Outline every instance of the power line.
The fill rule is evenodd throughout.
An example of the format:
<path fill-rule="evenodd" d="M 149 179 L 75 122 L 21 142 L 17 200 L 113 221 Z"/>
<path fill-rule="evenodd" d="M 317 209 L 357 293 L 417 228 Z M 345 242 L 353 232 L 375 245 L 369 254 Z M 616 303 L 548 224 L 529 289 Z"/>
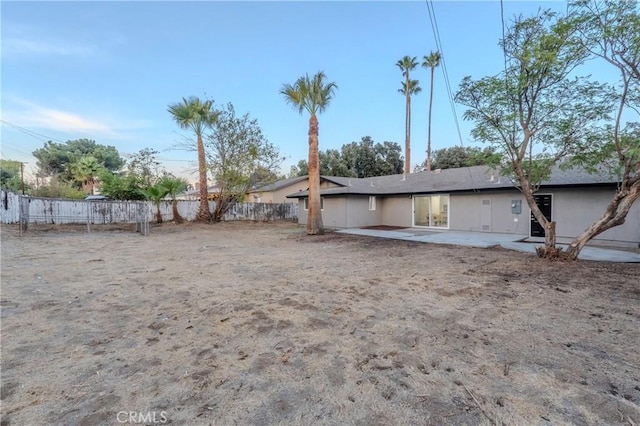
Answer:
<path fill-rule="evenodd" d="M 21 132 L 39 140 L 43 141 L 50 141 L 48 140 L 64 143 L 64 142 L 56 138 L 51 137 L 25 128 L 17 125 L 6 120 L 0 118 L 0 122 Z"/>
<path fill-rule="evenodd" d="M 442 69 L 448 96 L 458 135 L 461 146 L 464 146 L 456 110 L 455 105 L 454 97 L 453 97 L 445 59 L 446 55 L 444 53 L 440 37 L 435 11 L 433 8 L 433 2 L 430 0 L 425 0 L 436 44 L 436 47 L 441 55 Z"/>
<path fill-rule="evenodd" d="M 453 97 L 445 61 L 445 55 L 443 50 L 434 9 L 433 8 L 433 2 L 430 0 L 425 0 L 429 14 L 429 16 L 436 44 L 436 47 L 440 53 L 444 78 L 449 100 L 461 147 L 464 147 L 455 105 L 454 97 Z M 477 186 L 473 175 L 471 172 L 470 167 L 466 166 L 474 191 L 477 191 Z"/>

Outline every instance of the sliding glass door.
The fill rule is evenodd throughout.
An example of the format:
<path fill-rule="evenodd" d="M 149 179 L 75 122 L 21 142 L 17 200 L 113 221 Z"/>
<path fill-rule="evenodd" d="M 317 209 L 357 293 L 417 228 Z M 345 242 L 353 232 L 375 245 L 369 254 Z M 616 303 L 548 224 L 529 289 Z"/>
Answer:
<path fill-rule="evenodd" d="M 421 227 L 449 228 L 449 195 L 434 195 L 430 196 L 413 196 L 414 206 L 414 226 Z"/>

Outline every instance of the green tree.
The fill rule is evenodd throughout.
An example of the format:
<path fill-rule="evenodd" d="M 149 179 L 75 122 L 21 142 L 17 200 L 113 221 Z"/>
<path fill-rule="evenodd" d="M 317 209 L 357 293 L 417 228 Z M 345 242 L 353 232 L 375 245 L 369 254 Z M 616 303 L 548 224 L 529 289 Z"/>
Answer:
<path fill-rule="evenodd" d="M 293 106 L 301 115 L 305 110 L 310 114 L 308 135 L 309 153 L 308 165 L 309 173 L 309 187 L 307 231 L 308 235 L 324 234 L 324 230 L 322 221 L 320 199 L 319 149 L 318 138 L 319 134 L 317 114 L 325 111 L 333 97 L 337 86 L 335 82 L 327 82 L 325 74 L 321 71 L 311 77 L 307 74 L 299 79 L 293 84 L 284 84 L 280 91 L 286 102 Z"/>
<path fill-rule="evenodd" d="M 419 86 L 419 81 L 410 79 L 410 72 L 414 70 L 418 65 L 417 58 L 415 57 L 405 56 L 396 62 L 396 66 L 401 70 L 405 80 L 401 84 L 401 88 L 397 91 L 405 96 L 405 162 L 404 173 L 411 173 L 411 148 L 410 144 L 411 122 L 411 96 L 417 94 L 422 90 Z"/>
<path fill-rule="evenodd" d="M 341 150 L 329 149 L 319 152 L 320 174 L 327 176 L 354 177 L 360 178 L 378 176 L 382 176 L 402 173 L 403 167 L 402 149 L 400 145 L 393 142 L 375 143 L 371 137 L 365 136 L 358 142 L 353 142 L 342 146 Z M 300 160 L 297 166 L 292 167 L 292 176 L 305 176 L 308 169 L 306 160 Z"/>
<path fill-rule="evenodd" d="M 88 139 L 80 139 L 76 140 L 71 140 L 64 143 L 56 143 L 49 141 L 45 143 L 44 147 L 37 149 L 32 153 L 37 160 L 38 174 L 41 176 L 59 176 L 63 181 L 70 182 L 74 181 L 70 165 L 77 162 L 83 157 L 92 157 L 105 168 L 113 172 L 117 171 L 124 165 L 124 161 L 115 147 L 97 144 L 96 141 Z"/>
<path fill-rule="evenodd" d="M 22 163 L 18 161 L 0 159 L 0 188 L 3 190 L 18 192 L 22 191 L 23 185 L 23 180 L 21 175 L 22 171 L 21 169 Z M 25 190 L 30 189 L 30 185 L 24 183 Z"/>
<path fill-rule="evenodd" d="M 213 219 L 214 223 L 220 221 L 228 210 L 232 203 L 241 201 L 251 188 L 269 183 L 265 181 L 277 176 L 276 172 L 283 159 L 279 154 L 278 149 L 265 138 L 256 119 L 250 119 L 249 113 L 237 118 L 233 104 L 229 103 L 224 107 L 216 111 L 218 117 L 209 134 L 206 134 L 204 144 L 208 168 L 218 188 Z"/>
<path fill-rule="evenodd" d="M 445 169 L 452 168 L 469 167 L 481 165 L 490 165 L 492 166 L 499 165 L 501 161 L 501 155 L 496 152 L 495 146 L 489 146 L 482 149 L 478 147 L 474 147 L 452 146 L 453 147 L 444 148 L 434 151 L 433 156 L 432 169 Z M 426 171 L 426 159 L 423 165 Z"/>
<path fill-rule="evenodd" d="M 146 199 L 152 201 L 156 207 L 156 222 L 159 224 L 163 222 L 160 206 L 162 201 L 167 195 L 167 190 L 163 187 L 159 185 L 155 185 L 144 189 L 144 194 Z"/>
<path fill-rule="evenodd" d="M 427 147 L 426 168 L 427 172 L 431 170 L 432 163 L 431 152 L 431 125 L 432 107 L 433 99 L 434 77 L 435 68 L 440 65 L 441 55 L 438 51 L 434 52 L 432 51 L 428 56 L 424 56 L 422 66 L 425 68 L 430 68 L 430 94 L 429 98 L 428 121 L 428 136 Z"/>
<path fill-rule="evenodd" d="M 94 194 L 94 189 L 98 174 L 99 174 L 103 167 L 94 156 L 83 156 L 76 161 L 70 164 L 69 167 L 70 173 L 73 178 L 81 187 L 85 191 L 92 195 Z"/>
<path fill-rule="evenodd" d="M 172 203 L 173 221 L 179 224 L 184 221 L 178 210 L 177 203 L 177 195 L 180 193 L 185 191 L 189 183 L 184 179 L 169 175 L 165 175 L 159 182 L 159 187 L 166 191 L 166 195 L 170 196 Z"/>
<path fill-rule="evenodd" d="M 106 196 L 114 200 L 142 200 L 146 199 L 144 192 L 145 187 L 136 176 L 128 173 L 113 173 L 107 170 L 104 170 L 99 173 L 99 177 L 101 185 L 101 193 Z"/>
<path fill-rule="evenodd" d="M 573 159 L 573 163 L 593 171 L 601 171 L 603 167 L 616 175 L 619 181 L 616 191 L 601 217 L 579 235 L 571 242 L 567 251 L 570 258 L 575 260 L 588 241 L 607 230 L 624 223 L 632 206 L 640 197 L 640 103 L 640 15 L 637 1 L 627 0 L 610 0 L 600 1 L 578 0 L 569 3 L 570 23 L 579 30 L 575 43 L 587 50 L 592 58 L 599 59 L 617 72 L 618 80 L 611 97 L 615 103 L 611 118 L 601 129 L 599 137 L 593 138 L 583 145 Z"/>
<path fill-rule="evenodd" d="M 216 115 L 213 109 L 213 101 L 209 100 L 203 101 L 196 97 L 192 97 L 188 99 L 184 98 L 182 102 L 169 105 L 168 110 L 180 128 L 185 129 L 190 129 L 196 134 L 196 148 L 198 159 L 200 203 L 197 220 L 202 221 L 206 221 L 210 220 L 210 216 L 208 200 L 207 165 L 202 134 L 216 122 Z"/>
<path fill-rule="evenodd" d="M 534 196 L 541 182 L 549 176 L 554 165 L 579 151 L 581 144 L 592 139 L 596 133 L 599 121 L 605 118 L 611 104 L 603 86 L 579 77 L 571 78 L 575 70 L 587 57 L 585 49 L 571 41 L 576 33 L 576 27 L 546 10 L 530 18 L 517 17 L 502 42 L 506 63 L 505 70 L 498 75 L 474 81 L 469 77 L 464 78 L 456 95 L 456 101 L 468 107 L 463 118 L 474 122 L 472 134 L 476 140 L 490 143 L 504 155 L 504 170 L 511 175 L 527 201 L 532 213 L 545 231 L 545 247 L 538 252 L 542 256 L 557 256 L 555 222 L 547 220 L 536 203 Z"/>
<path fill-rule="evenodd" d="M 29 195 L 35 197 L 69 199 L 84 199 L 87 194 L 76 186 L 62 180 L 56 176 L 53 176 L 47 185 L 42 185 L 35 189 L 31 190 Z"/>
<path fill-rule="evenodd" d="M 135 176 L 142 188 L 156 185 L 166 173 L 160 161 L 157 160 L 158 151 L 151 148 L 145 148 L 134 154 L 127 160 L 125 167 L 128 175 Z"/>

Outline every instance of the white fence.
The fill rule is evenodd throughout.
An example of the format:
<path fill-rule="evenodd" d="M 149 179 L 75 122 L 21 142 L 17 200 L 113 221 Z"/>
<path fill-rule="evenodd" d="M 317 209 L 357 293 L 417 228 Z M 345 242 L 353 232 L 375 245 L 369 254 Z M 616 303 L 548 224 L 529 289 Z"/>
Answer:
<path fill-rule="evenodd" d="M 9 192 L 2 191 L 0 203 L 0 222 L 7 224 L 20 223 L 20 202 L 22 198 L 24 213 L 28 218 L 29 223 L 54 224 L 92 223 L 97 224 L 126 223 L 134 223 L 140 218 L 136 217 L 140 204 L 143 204 L 148 221 L 156 222 L 156 207 L 152 202 L 67 200 L 29 197 L 22 196 Z M 232 205 L 222 219 L 226 221 L 240 221 L 244 220 L 253 221 L 298 220 L 298 203 L 275 204 L 267 203 L 237 203 Z M 179 214 L 186 220 L 190 221 L 195 219 L 198 211 L 199 201 L 195 200 L 179 200 L 177 205 Z M 162 201 L 160 208 L 163 221 L 171 221 L 173 218 L 172 201 Z M 209 202 L 210 212 L 215 208 L 215 202 Z"/>

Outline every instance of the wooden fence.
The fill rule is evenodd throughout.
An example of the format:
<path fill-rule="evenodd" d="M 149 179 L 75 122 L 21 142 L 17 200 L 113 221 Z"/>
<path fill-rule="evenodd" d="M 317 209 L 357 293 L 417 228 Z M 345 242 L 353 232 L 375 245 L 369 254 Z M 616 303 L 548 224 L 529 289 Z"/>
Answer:
<path fill-rule="evenodd" d="M 22 217 L 27 223 L 46 224 L 100 224 L 133 223 L 141 219 L 138 215 L 143 212 L 146 221 L 156 222 L 156 206 L 148 201 L 98 201 L 50 199 L 22 196 L 9 192 L 1 191 L 0 222 L 7 224 L 21 222 L 21 203 L 23 211 Z M 224 221 L 251 221 L 298 220 L 298 203 L 237 203 L 232 205 L 223 218 Z M 178 200 L 178 211 L 185 220 L 191 221 L 195 219 L 198 211 L 199 201 L 195 200 Z M 167 200 L 161 202 L 160 210 L 163 221 L 171 221 L 173 217 L 172 202 Z M 215 207 L 215 202 L 211 201 L 208 206 L 211 212 Z"/>

